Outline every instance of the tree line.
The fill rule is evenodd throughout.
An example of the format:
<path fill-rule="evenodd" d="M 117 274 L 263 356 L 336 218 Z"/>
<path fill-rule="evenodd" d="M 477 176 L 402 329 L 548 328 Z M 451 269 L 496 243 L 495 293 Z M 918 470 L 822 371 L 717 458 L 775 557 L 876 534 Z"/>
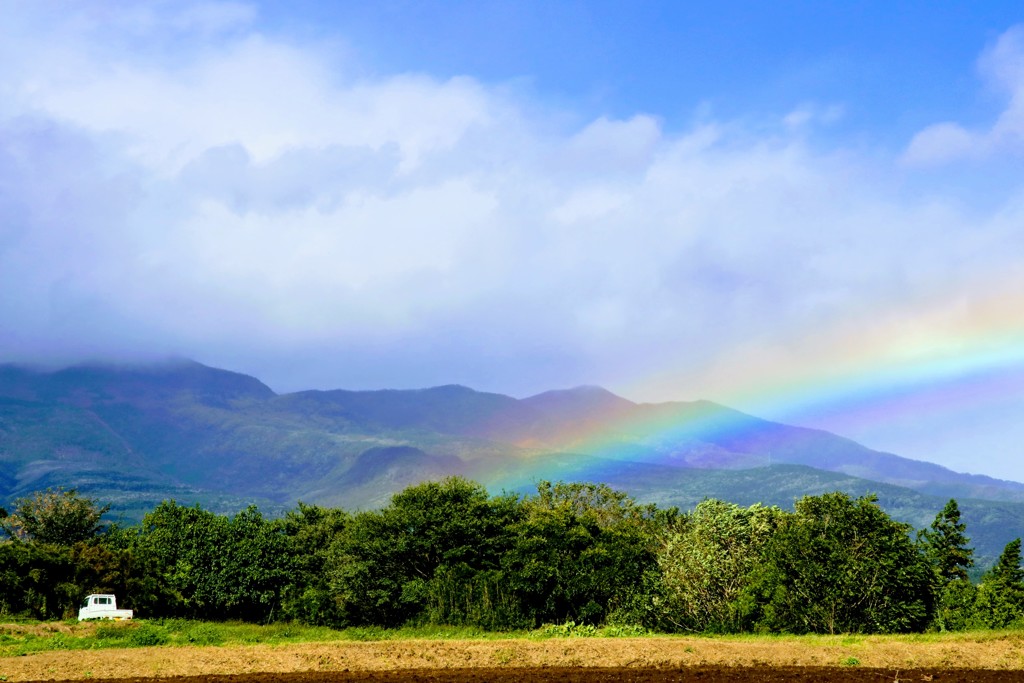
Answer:
<path fill-rule="evenodd" d="M 974 559 L 956 501 L 951 499 L 928 529 L 918 532 L 884 513 L 873 496 L 854 498 L 838 492 L 800 498 L 792 511 L 759 505 L 747 507 L 708 498 L 688 513 L 641 504 L 603 484 L 541 482 L 533 495 L 491 495 L 478 483 L 456 477 L 406 488 L 381 510 L 355 512 L 301 503 L 281 518 L 267 519 L 253 506 L 230 517 L 165 500 L 134 526 L 102 525 L 107 507 L 72 490 L 48 490 L 16 501 L 10 515 L 0 509 L 0 615 L 47 619 L 72 617 L 86 593 L 110 592 L 140 616 L 263 622 L 286 620 L 337 627 L 370 625 L 393 627 L 410 624 L 466 625 L 492 630 L 529 629 L 548 624 L 624 625 L 668 632 L 884 633 L 1007 627 L 1024 622 L 1024 584 L 1020 538 L 1008 544 L 996 564 L 975 583 L 967 576 Z"/>

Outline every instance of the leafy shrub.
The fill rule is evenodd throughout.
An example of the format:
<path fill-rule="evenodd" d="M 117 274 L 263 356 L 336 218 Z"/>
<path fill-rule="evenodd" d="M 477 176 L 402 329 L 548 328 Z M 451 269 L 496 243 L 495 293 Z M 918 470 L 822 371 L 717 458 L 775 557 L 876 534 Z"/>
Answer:
<path fill-rule="evenodd" d="M 387 629 L 376 626 L 367 626 L 363 627 L 351 627 L 344 630 L 344 638 L 348 640 L 361 641 L 370 641 L 385 640 L 389 632 Z"/>
<path fill-rule="evenodd" d="M 221 629 L 212 624 L 200 623 L 192 626 L 185 630 L 182 637 L 185 642 L 195 645 L 218 645 L 223 643 L 225 639 Z"/>
<path fill-rule="evenodd" d="M 934 616 L 932 624 L 935 629 L 941 631 L 963 631 L 973 627 L 984 626 L 980 619 L 976 619 L 975 606 L 977 600 L 978 590 L 968 579 L 955 579 L 942 588 L 937 597 Z"/>
<path fill-rule="evenodd" d="M 60 650 L 69 649 L 69 643 L 66 637 L 62 634 L 58 633 L 49 639 L 49 645 L 51 649 Z"/>
<path fill-rule="evenodd" d="M 129 638 L 134 630 L 131 625 L 113 622 L 111 623 L 103 623 L 97 626 L 95 633 L 95 637 L 100 640 L 124 640 Z"/>
<path fill-rule="evenodd" d="M 134 646 L 144 647 L 147 646 L 157 646 L 167 644 L 170 640 L 170 635 L 164 627 L 151 624 L 145 624 L 133 630 L 129 638 L 129 642 Z"/>
<path fill-rule="evenodd" d="M 538 634 L 542 637 L 592 637 L 598 635 L 598 630 L 595 626 L 588 624 L 578 624 L 573 621 L 568 621 L 560 625 L 545 625 L 540 629 Z"/>
<path fill-rule="evenodd" d="M 602 636 L 609 637 L 638 637 L 647 635 L 649 631 L 641 625 L 631 624 L 633 625 L 613 625 L 604 627 L 600 632 Z"/>

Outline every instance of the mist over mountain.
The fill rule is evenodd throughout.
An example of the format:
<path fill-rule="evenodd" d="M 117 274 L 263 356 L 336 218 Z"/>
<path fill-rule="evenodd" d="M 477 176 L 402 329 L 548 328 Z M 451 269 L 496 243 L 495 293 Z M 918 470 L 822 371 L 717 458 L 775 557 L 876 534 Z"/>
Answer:
<path fill-rule="evenodd" d="M 875 451 L 831 433 L 766 421 L 707 401 L 638 404 L 594 386 L 552 391 L 521 399 L 455 385 L 413 390 L 275 392 L 255 378 L 185 360 L 148 365 L 81 365 L 54 371 L 0 365 L 0 505 L 46 487 L 65 486 L 114 504 L 113 514 L 132 521 L 167 497 L 228 513 L 254 501 L 272 515 L 301 501 L 355 509 L 379 506 L 407 485 L 455 474 L 473 478 L 495 490 L 528 491 L 541 479 L 606 482 L 644 501 L 689 507 L 706 497 L 789 506 L 798 496 L 840 490 L 859 495 L 875 493 L 889 513 L 918 527 L 926 526 L 949 497 L 958 498 L 981 557 L 995 556 L 1007 541 L 1024 534 L 1024 484 L 953 472 L 937 465 Z"/>

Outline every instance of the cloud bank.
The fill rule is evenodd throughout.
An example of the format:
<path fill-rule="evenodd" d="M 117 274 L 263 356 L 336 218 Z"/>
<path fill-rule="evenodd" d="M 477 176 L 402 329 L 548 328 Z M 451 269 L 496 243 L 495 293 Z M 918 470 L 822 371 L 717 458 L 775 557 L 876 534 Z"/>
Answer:
<path fill-rule="evenodd" d="M 970 185 L 928 184 L 936 164 L 1019 152 L 1024 130 L 1023 28 L 1012 28 L 984 53 L 980 66 L 986 82 L 1010 97 L 1003 113 L 986 128 L 937 122 L 894 151 L 814 141 L 809 130 L 842 116 L 839 104 L 795 103 L 791 111 L 744 123 L 699 116 L 681 130 L 650 114 L 590 120 L 532 99 L 513 85 L 412 73 L 369 75 L 341 45 L 300 42 L 257 32 L 254 10 L 243 4 L 154 4 L 115 14 L 107 5 L 0 4 L 0 358 L 34 363 L 177 354 L 259 375 L 277 389 L 414 386 L 453 382 L 518 394 L 578 383 L 603 383 L 636 398 L 742 400 L 752 386 L 780 387 L 796 376 L 827 377 L 869 339 L 879 340 L 866 363 L 928 362 L 959 319 L 996 298 L 1024 295 L 1020 256 L 1024 251 L 1024 177 L 1017 172 L 1000 196 L 977 202 Z"/>
<path fill-rule="evenodd" d="M 979 73 L 993 93 L 1006 100 L 1006 107 L 994 121 L 978 127 L 968 127 L 956 122 L 943 122 L 934 124 L 919 132 L 911 141 L 905 155 L 905 162 L 914 165 L 933 165 L 968 160 L 977 160 L 1005 154 L 1019 156 L 1024 153 L 1024 26 L 1015 26 L 1004 33 L 982 54 L 978 64 Z"/>

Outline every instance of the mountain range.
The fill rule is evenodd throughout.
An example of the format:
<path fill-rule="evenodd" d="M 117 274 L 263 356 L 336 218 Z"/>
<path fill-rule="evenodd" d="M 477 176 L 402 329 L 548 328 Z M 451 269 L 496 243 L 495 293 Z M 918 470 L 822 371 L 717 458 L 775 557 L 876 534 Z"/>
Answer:
<path fill-rule="evenodd" d="M 634 403 L 596 386 L 552 391 L 521 399 L 455 385 L 416 390 L 312 391 L 278 394 L 253 377 L 188 361 L 143 365 L 81 365 L 53 371 L 0 364 L 0 505 L 35 491 L 63 485 L 112 505 L 112 515 L 131 523 L 164 499 L 199 503 L 217 512 L 232 512 L 254 502 L 267 514 L 277 514 L 301 501 L 355 510 L 381 506 L 394 493 L 416 482 L 457 474 L 479 481 L 493 491 L 529 492 L 540 479 L 605 482 L 643 501 L 688 508 L 708 496 L 745 504 L 760 502 L 788 507 L 800 496 L 840 490 L 856 495 L 874 493 L 891 515 L 922 529 L 951 497 L 958 499 L 980 560 L 992 560 L 1009 540 L 1024 535 L 1024 484 L 952 471 L 937 465 L 872 450 L 832 433 L 766 421 L 711 402 Z"/>

